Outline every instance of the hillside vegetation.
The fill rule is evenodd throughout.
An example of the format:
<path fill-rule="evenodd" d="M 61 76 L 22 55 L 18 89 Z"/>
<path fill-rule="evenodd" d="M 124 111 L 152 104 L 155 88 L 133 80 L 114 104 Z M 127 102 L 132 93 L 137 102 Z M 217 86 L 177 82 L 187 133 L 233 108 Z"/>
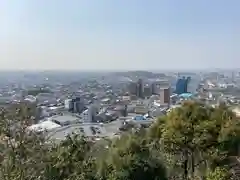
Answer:
<path fill-rule="evenodd" d="M 237 174 L 235 168 L 230 164 L 237 163 L 238 151 L 240 139 L 240 122 L 233 112 L 229 111 L 224 105 L 216 108 L 208 107 L 198 103 L 192 102 L 186 102 L 183 106 L 175 109 L 165 116 L 160 118 L 147 130 L 143 129 L 133 133 L 127 133 L 118 138 L 108 140 L 104 143 L 92 143 L 85 138 L 74 134 L 68 137 L 59 144 L 52 144 L 46 143 L 46 139 L 40 135 L 26 133 L 26 128 L 30 118 L 28 110 L 23 106 L 15 112 L 2 110 L 0 114 L 1 140 L 1 152 L 0 179 L 3 180 L 165 180 L 169 179 L 184 180 L 196 180 L 200 179 L 213 180 L 228 180 L 231 178 L 236 179 Z M 11 130 L 11 125 L 13 121 L 20 125 Z"/>

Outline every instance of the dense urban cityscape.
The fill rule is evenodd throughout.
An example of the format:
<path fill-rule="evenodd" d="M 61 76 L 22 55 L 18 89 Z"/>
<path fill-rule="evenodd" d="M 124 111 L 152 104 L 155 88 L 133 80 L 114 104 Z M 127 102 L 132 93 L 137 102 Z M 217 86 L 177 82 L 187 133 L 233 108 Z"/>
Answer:
<path fill-rule="evenodd" d="M 0 0 L 0 170 L 0 180 L 240 180 L 240 35 L 240 0 L 211 0 L 192 1 L 188 0 L 129 0 L 20 0 Z"/>
<path fill-rule="evenodd" d="M 100 148 L 109 148 L 105 139 L 115 139 L 123 136 L 127 133 L 136 133 L 143 130 L 151 129 L 163 117 L 170 116 L 171 113 L 180 108 L 187 102 L 201 103 L 207 106 L 215 108 L 223 104 L 225 106 L 238 117 L 240 114 L 240 72 L 186 72 L 156 73 L 145 71 L 131 71 L 127 72 L 95 73 L 40 72 L 42 73 L 20 72 L 12 73 L 7 80 L 3 77 L 9 75 L 6 73 L 2 73 L 1 87 L 1 105 L 2 109 L 10 109 L 14 107 L 29 107 L 31 110 L 31 120 L 26 127 L 26 131 L 43 136 L 52 144 L 64 142 L 70 136 L 75 135 L 84 136 L 90 142 L 96 144 L 101 143 L 106 144 Z M 240 162 L 237 158 L 234 166 L 230 168 L 235 174 L 239 173 L 238 169 Z M 10 125 L 10 133 L 9 137 L 16 137 L 13 135 L 17 128 L 15 123 Z"/>
<path fill-rule="evenodd" d="M 145 125 L 150 125 L 156 118 L 165 114 L 175 108 L 180 106 L 183 101 L 188 100 L 200 101 L 210 105 L 215 106 L 222 102 L 230 106 L 238 115 L 240 110 L 238 106 L 240 98 L 240 75 L 237 73 L 232 73 L 228 76 L 223 73 L 212 72 L 208 73 L 171 73 L 167 74 L 161 73 L 153 73 L 145 71 L 128 72 L 90 75 L 82 78 L 80 73 L 78 82 L 78 74 L 65 74 L 68 76 L 74 76 L 72 82 L 70 77 L 66 80 L 58 74 L 41 73 L 40 77 L 35 73 L 20 73 L 22 76 L 22 82 L 19 75 L 17 75 L 18 80 L 13 78 L 11 83 L 5 85 L 1 91 L 1 106 L 9 106 L 23 102 L 36 105 L 36 119 L 33 125 L 28 128 L 34 131 L 47 131 L 53 139 L 62 139 L 68 134 L 80 128 L 83 130 L 83 135 L 93 138 L 97 136 L 102 137 L 112 137 L 122 131 L 118 130 L 124 127 L 122 123 L 131 124 L 138 126 Z M 94 128 L 100 133 L 94 134 Z"/>

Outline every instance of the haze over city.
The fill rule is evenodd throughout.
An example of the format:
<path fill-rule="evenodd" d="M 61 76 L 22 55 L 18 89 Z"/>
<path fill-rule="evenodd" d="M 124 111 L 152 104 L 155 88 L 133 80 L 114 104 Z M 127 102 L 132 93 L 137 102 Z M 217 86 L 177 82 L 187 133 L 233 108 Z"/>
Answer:
<path fill-rule="evenodd" d="M 178 180 L 240 180 L 240 175 L 240 39 L 240 0 L 234 0 L 74 0 L 0 0 L 0 170 L 0 179 L 31 180 Z"/>
<path fill-rule="evenodd" d="M 240 39 L 239 32 L 240 24 L 239 20 L 240 16 L 239 8 L 240 2 L 236 0 L 228 1 L 223 0 L 201 1 L 179 0 L 162 1 L 154 0 L 150 1 L 138 0 L 116 0 L 112 1 L 100 0 L 72 0 L 68 1 L 62 0 L 41 1 L 22 0 L 0 1 L 0 21 L 1 25 L 0 34 L 0 70 L 20 69 L 25 70 L 51 69 L 58 70 L 121 70 L 152 69 L 194 69 L 217 68 L 235 68 L 240 66 L 239 55 Z"/>

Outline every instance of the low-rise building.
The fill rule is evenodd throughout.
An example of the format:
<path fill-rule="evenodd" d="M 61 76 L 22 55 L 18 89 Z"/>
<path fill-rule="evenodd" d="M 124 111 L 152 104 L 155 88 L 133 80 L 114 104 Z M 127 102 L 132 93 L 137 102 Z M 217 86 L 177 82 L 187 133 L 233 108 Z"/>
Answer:
<path fill-rule="evenodd" d="M 38 132 L 50 131 L 54 129 L 59 128 L 62 126 L 51 121 L 43 121 L 43 122 L 29 126 L 27 129 L 31 131 Z"/>
<path fill-rule="evenodd" d="M 49 119 L 52 119 L 50 120 L 62 126 L 68 126 L 66 125 L 81 123 L 82 121 L 79 117 L 69 114 L 64 114 L 60 115 L 53 116 Z"/>

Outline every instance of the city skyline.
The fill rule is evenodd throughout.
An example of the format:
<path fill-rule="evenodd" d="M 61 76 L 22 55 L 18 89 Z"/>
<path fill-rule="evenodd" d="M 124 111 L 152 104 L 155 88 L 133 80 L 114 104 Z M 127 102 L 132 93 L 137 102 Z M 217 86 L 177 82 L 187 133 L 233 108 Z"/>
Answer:
<path fill-rule="evenodd" d="M 67 3 L 63 0 L 39 1 L 22 0 L 22 1 L 13 0 L 10 2 L 0 2 L 0 22 L 3 28 L 0 29 L 0 70 L 20 69 L 29 70 L 39 70 L 43 69 L 56 70 L 81 70 L 85 71 L 92 70 L 149 70 L 187 69 L 236 68 L 240 67 L 238 46 L 240 48 L 240 37 L 238 32 L 240 27 L 239 19 L 240 15 L 238 9 L 240 2 L 236 0 L 229 2 L 222 0 L 215 0 L 209 1 L 205 0 L 198 2 L 187 0 L 179 1 L 175 0 L 165 1 L 155 1 L 133 0 L 129 2 L 125 0 L 119 1 L 109 1 L 105 0 L 101 1 L 93 0 L 89 1 L 83 0 L 82 1 L 72 0 Z"/>

